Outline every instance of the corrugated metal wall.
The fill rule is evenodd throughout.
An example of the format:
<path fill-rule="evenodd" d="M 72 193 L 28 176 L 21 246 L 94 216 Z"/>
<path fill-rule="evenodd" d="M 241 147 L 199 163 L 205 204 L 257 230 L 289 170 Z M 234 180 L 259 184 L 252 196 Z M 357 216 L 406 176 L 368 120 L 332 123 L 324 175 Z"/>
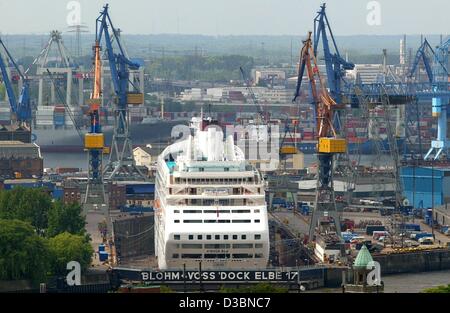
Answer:
<path fill-rule="evenodd" d="M 415 208 L 428 208 L 432 207 L 432 202 L 434 199 L 434 205 L 437 206 L 444 204 L 444 198 L 449 197 L 450 195 L 450 169 L 425 167 L 404 167 L 401 172 L 402 182 L 403 182 L 404 194 Z"/>

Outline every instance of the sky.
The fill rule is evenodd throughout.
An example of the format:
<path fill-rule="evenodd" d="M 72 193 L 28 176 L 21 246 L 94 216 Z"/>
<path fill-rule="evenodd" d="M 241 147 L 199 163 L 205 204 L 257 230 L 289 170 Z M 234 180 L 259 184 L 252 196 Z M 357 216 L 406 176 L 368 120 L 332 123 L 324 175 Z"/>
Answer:
<path fill-rule="evenodd" d="M 227 35 L 303 35 L 313 27 L 313 19 L 324 0 L 153 0 L 109 0 L 110 14 L 115 27 L 120 28 L 127 34 L 161 34 L 165 33 L 180 34 Z M 340 36 L 351 35 L 450 34 L 450 24 L 447 20 L 450 9 L 450 0 L 327 0 L 327 14 L 335 34 Z M 70 22 L 79 8 L 81 22 L 87 26 L 90 32 L 94 32 L 95 19 L 106 1 L 92 0 L 80 0 L 76 1 L 66 0 L 0 0 L 0 33 L 5 34 L 42 34 L 54 29 L 67 31 Z"/>

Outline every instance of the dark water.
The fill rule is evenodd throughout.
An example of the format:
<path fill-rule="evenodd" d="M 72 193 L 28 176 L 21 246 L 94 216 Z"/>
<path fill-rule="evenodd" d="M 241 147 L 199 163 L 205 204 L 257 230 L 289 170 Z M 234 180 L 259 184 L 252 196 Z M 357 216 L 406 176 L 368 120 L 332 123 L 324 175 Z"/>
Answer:
<path fill-rule="evenodd" d="M 87 171 L 87 153 L 47 153 L 43 152 L 42 154 L 44 158 L 44 167 L 48 168 L 65 167 L 73 167 L 80 168 Z M 371 165 L 377 157 L 370 155 L 362 155 L 360 165 Z M 305 166 L 309 166 L 316 162 L 316 156 L 313 154 L 304 154 L 304 162 Z M 162 152 L 164 146 L 157 144 L 153 144 L 152 155 L 157 155 Z M 376 162 L 377 165 L 390 165 L 390 161 L 388 156 L 382 156 L 379 162 Z M 351 156 L 352 160 L 356 161 L 356 157 Z M 107 156 L 104 160 L 104 163 L 107 159 Z"/>
<path fill-rule="evenodd" d="M 52 153 L 41 152 L 44 159 L 44 168 L 48 168 L 67 167 L 79 168 L 83 170 L 87 170 L 88 157 L 87 153 L 80 152 L 74 153 L 58 153 L 50 152 Z M 152 145 L 152 157 L 160 154 L 166 145 L 157 143 Z M 104 164 L 108 161 L 109 156 L 105 155 L 103 160 Z"/>
<path fill-rule="evenodd" d="M 419 293 L 429 288 L 450 284 L 450 270 L 443 271 L 439 271 L 418 273 L 403 274 L 384 276 L 382 277 L 385 287 L 385 293 Z M 339 288 L 324 288 L 322 289 L 312 290 L 311 293 L 340 293 L 343 291 Z"/>
<path fill-rule="evenodd" d="M 385 284 L 385 292 L 394 293 L 415 293 L 423 291 L 424 289 L 436 287 L 442 285 L 446 285 L 450 284 L 450 269 L 445 271 L 427 272 L 423 273 L 405 274 L 386 276 L 382 278 Z"/>

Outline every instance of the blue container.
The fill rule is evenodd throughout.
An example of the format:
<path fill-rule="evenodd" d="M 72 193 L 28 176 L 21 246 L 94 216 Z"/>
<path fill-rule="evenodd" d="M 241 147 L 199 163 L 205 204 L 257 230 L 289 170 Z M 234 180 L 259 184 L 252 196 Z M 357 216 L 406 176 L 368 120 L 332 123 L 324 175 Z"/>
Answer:
<path fill-rule="evenodd" d="M 100 252 L 104 252 L 105 250 L 105 245 L 104 244 L 100 244 L 98 247 L 98 251 Z"/>
<path fill-rule="evenodd" d="M 63 189 L 54 189 L 52 195 L 54 199 L 63 199 L 64 195 L 64 193 Z"/>
<path fill-rule="evenodd" d="M 308 205 L 303 205 L 302 208 L 302 214 L 305 215 L 309 215 L 309 213 L 310 209 Z"/>
<path fill-rule="evenodd" d="M 104 251 L 100 251 L 99 254 L 99 259 L 102 263 L 103 262 L 108 260 L 108 253 Z"/>
<path fill-rule="evenodd" d="M 420 225 L 419 224 L 405 223 L 407 224 L 400 225 L 400 227 L 402 230 L 411 231 L 421 231 Z"/>

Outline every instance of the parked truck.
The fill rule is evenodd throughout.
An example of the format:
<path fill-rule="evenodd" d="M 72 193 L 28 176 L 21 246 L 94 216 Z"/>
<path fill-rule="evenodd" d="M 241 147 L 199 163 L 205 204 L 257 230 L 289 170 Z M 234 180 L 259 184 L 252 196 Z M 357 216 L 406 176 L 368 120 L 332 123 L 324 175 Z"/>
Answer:
<path fill-rule="evenodd" d="M 411 234 L 410 240 L 411 239 L 418 241 L 422 238 L 430 237 L 433 238 L 433 234 L 427 232 L 423 232 L 421 233 L 417 233 Z"/>

